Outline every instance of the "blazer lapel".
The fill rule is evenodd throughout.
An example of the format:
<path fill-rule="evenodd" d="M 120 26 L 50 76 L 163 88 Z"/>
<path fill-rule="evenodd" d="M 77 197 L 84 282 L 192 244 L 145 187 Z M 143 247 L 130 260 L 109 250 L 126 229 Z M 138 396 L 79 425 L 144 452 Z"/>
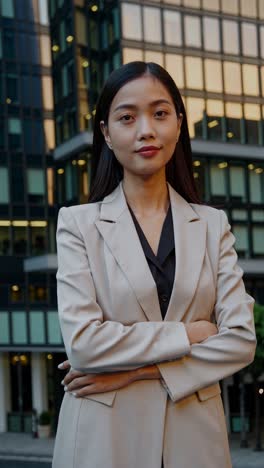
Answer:
<path fill-rule="evenodd" d="M 159 304 L 157 289 L 143 251 L 130 213 L 127 205 L 121 182 L 114 192 L 105 198 L 101 204 L 100 219 L 95 223 L 98 229 L 133 289 L 137 299 L 149 321 L 161 321 L 162 317 Z"/>
<path fill-rule="evenodd" d="M 183 318 L 190 304 L 195 293 L 201 270 L 205 254 L 206 246 L 206 222 L 200 219 L 191 206 L 168 184 L 172 211 L 174 234 L 175 240 L 176 268 L 173 288 L 165 320 L 174 320 L 181 321 Z"/>

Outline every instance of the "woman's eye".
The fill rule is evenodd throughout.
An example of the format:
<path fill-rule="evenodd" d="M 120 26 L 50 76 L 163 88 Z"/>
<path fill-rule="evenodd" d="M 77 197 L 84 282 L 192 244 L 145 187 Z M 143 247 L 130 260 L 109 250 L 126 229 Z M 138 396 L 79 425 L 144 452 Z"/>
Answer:
<path fill-rule="evenodd" d="M 130 122 L 132 120 L 132 116 L 127 114 L 128 115 L 123 115 L 120 119 L 120 121 L 125 122 Z"/>
<path fill-rule="evenodd" d="M 166 111 L 162 110 L 158 111 L 156 113 L 157 118 L 158 117 L 162 117 L 160 118 L 166 117 L 166 116 L 168 113 Z"/>

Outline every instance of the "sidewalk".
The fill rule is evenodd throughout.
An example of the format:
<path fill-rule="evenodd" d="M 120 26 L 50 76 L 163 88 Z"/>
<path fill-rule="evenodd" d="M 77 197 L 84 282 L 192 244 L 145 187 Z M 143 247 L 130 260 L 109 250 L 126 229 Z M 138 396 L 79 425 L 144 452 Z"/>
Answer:
<path fill-rule="evenodd" d="M 16 459 L 36 461 L 51 462 L 54 445 L 54 438 L 46 439 L 33 439 L 29 434 L 5 433 L 0 433 L 0 459 L 6 458 L 11 459 Z M 233 465 L 233 468 L 264 468 L 264 451 L 260 452 L 256 452 L 253 450 L 254 446 L 254 440 L 250 441 L 250 447 L 247 449 L 242 449 L 239 447 L 240 443 L 238 435 L 232 437 L 230 442 Z M 263 441 L 263 449 L 264 447 L 264 439 Z"/>

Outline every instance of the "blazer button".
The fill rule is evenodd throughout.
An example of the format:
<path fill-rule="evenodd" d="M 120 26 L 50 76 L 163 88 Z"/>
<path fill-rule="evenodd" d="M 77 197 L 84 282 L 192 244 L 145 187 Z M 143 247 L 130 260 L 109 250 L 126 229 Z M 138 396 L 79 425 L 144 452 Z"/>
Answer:
<path fill-rule="evenodd" d="M 165 303 L 166 302 L 168 301 L 168 296 L 164 294 L 162 295 L 161 296 L 161 301 Z"/>

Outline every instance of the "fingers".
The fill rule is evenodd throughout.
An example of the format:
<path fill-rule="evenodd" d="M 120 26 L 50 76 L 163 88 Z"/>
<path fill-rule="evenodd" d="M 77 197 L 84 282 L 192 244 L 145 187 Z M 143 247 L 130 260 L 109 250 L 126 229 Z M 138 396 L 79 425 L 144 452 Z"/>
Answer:
<path fill-rule="evenodd" d="M 69 383 L 65 382 L 65 380 L 64 378 L 65 388 L 66 386 L 65 391 L 73 391 L 80 388 L 80 387 L 84 387 L 93 383 L 93 380 L 91 376 L 89 376 L 81 374 L 80 376 L 75 376 Z"/>
<path fill-rule="evenodd" d="M 62 382 L 63 385 L 67 385 L 67 386 L 72 382 L 79 378 L 80 377 L 87 377 L 87 374 L 83 374 L 83 373 L 79 371 L 71 370 L 65 376 Z"/>
<path fill-rule="evenodd" d="M 90 385 L 86 386 L 80 389 L 73 391 L 72 394 L 76 397 L 85 397 L 90 395 L 94 393 L 100 393 L 100 390 L 96 389 L 96 391 L 93 384 Z"/>
<path fill-rule="evenodd" d="M 60 370 L 64 370 L 70 368 L 70 364 L 69 360 L 67 360 L 63 362 L 58 365 L 58 367 Z"/>

